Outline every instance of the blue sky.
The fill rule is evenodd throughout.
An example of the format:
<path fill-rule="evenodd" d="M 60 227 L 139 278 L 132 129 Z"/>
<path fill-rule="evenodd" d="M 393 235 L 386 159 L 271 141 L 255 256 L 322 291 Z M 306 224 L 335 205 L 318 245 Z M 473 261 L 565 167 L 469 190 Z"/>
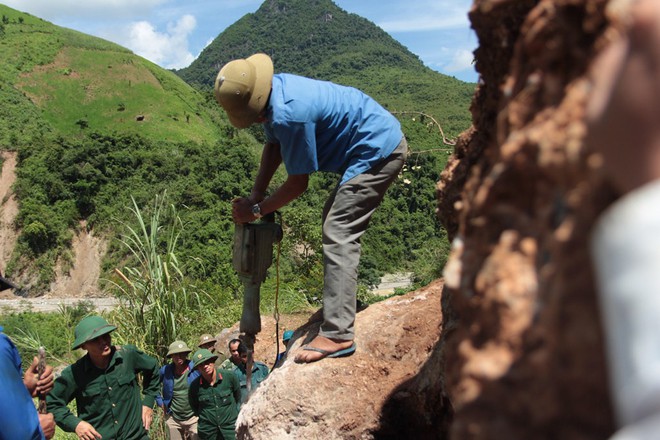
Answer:
<path fill-rule="evenodd" d="M 264 0 L 11 0 L 0 0 L 5 5 L 60 25 L 115 42 L 165 68 L 180 68 L 188 66 L 211 41 L 226 28 L 247 13 L 255 12 Z M 346 11 L 363 16 L 382 28 L 418 56 L 430 68 L 465 81 L 476 82 L 478 77 L 472 64 L 472 53 L 478 44 L 467 15 L 473 0 L 418 0 L 411 2 L 400 0 L 333 0 L 337 5 Z"/>

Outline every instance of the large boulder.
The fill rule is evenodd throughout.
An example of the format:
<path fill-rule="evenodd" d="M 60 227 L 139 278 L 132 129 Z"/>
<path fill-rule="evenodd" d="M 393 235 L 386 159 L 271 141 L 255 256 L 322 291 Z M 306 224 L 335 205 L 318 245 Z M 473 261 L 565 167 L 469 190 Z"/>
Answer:
<path fill-rule="evenodd" d="M 323 360 L 312 364 L 296 364 L 291 356 L 258 387 L 241 410 L 237 425 L 238 437 L 245 439 L 261 439 L 320 438 L 326 439 L 397 438 L 436 438 L 449 407 L 442 403 L 442 382 L 438 380 L 440 376 L 440 358 L 436 356 L 442 318 L 440 310 L 441 281 L 437 281 L 421 290 L 374 304 L 357 314 L 356 325 L 357 351 L 350 357 Z M 317 334 L 320 323 L 318 312 L 310 321 L 295 332 L 290 348 L 292 354 Z"/>

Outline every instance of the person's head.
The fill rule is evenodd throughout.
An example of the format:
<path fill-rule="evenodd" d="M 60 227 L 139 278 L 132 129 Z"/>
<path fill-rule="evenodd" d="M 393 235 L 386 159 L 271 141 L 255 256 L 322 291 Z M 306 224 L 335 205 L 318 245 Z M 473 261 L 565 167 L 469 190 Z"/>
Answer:
<path fill-rule="evenodd" d="M 214 363 L 218 356 L 205 349 L 198 349 L 193 355 L 193 368 L 198 370 L 203 377 L 208 381 L 212 378 L 215 370 L 215 366 Z"/>
<path fill-rule="evenodd" d="M 108 356 L 112 354 L 111 348 L 112 346 L 110 333 L 117 328 L 109 324 L 102 316 L 93 315 L 85 318 L 77 325 L 74 331 L 75 340 L 72 349 L 82 348 L 88 352 L 91 356 L 95 358 Z"/>
<path fill-rule="evenodd" d="M 215 345 L 217 341 L 217 339 L 211 335 L 209 334 L 203 334 L 200 338 L 198 346 L 199 348 L 203 348 L 208 350 L 212 352 L 213 354 L 215 351 Z"/>
<path fill-rule="evenodd" d="M 290 340 L 292 339 L 294 332 L 293 330 L 287 330 L 283 332 L 282 341 L 285 344 L 283 345 L 287 345 Z"/>
<path fill-rule="evenodd" d="M 241 340 L 239 339 L 233 339 L 228 342 L 228 347 L 230 354 L 230 360 L 237 366 L 240 362 L 240 358 L 238 350 L 238 348 L 241 344 Z"/>
<path fill-rule="evenodd" d="M 230 61 L 221 68 L 216 79 L 214 89 L 215 99 L 223 108 L 226 112 L 232 125 L 238 128 L 246 128 L 259 121 L 269 99 L 274 71 L 272 60 L 267 54 L 259 53 L 246 58 Z"/>
<path fill-rule="evenodd" d="M 240 342 L 237 348 L 238 356 L 240 360 L 240 363 L 244 365 L 247 364 L 248 356 L 248 349 L 247 347 L 244 343 Z"/>
<path fill-rule="evenodd" d="M 176 366 L 181 367 L 187 362 L 187 356 L 191 351 L 185 342 L 178 340 L 170 344 L 166 357 L 172 359 L 172 363 Z"/>

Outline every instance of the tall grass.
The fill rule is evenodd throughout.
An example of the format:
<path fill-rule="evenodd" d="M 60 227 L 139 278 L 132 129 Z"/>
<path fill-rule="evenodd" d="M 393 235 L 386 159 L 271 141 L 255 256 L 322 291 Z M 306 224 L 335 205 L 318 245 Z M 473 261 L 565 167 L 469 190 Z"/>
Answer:
<path fill-rule="evenodd" d="M 134 344 L 163 359 L 169 345 L 172 341 L 181 337 L 184 327 L 191 322 L 191 317 L 206 304 L 212 300 L 208 295 L 187 282 L 176 254 L 176 248 L 183 228 L 183 224 L 174 206 L 166 204 L 166 193 L 155 198 L 149 217 L 145 218 L 144 214 L 133 198 L 131 211 L 137 223 L 137 228 L 124 223 L 126 232 L 119 240 L 130 253 L 132 265 L 127 265 L 115 271 L 119 278 L 119 282 L 114 282 L 115 294 L 120 301 L 120 305 L 113 313 L 113 320 L 122 324 L 116 336 L 120 341 Z"/>

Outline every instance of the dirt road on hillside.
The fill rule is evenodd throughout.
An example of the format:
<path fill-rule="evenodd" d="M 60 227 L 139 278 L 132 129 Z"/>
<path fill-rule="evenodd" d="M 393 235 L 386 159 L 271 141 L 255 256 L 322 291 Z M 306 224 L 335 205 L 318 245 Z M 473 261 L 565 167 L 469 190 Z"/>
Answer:
<path fill-rule="evenodd" d="M 92 303 L 98 311 L 107 311 L 117 306 L 117 300 L 113 297 L 78 297 L 50 295 L 34 298 L 26 298 L 6 296 L 0 299 L 0 311 L 4 309 L 10 309 L 16 311 L 25 311 L 52 312 L 57 311 L 63 306 L 72 306 L 81 301 L 88 301 Z M 411 273 L 400 273 L 398 274 L 388 274 L 381 278 L 381 284 L 374 290 L 374 294 L 383 295 L 393 294 L 396 288 L 408 288 L 411 284 Z"/>
<path fill-rule="evenodd" d="M 112 309 L 117 305 L 117 301 L 114 297 L 100 298 L 46 298 L 41 297 L 37 298 L 0 299 L 0 310 L 13 310 L 17 312 L 25 311 L 44 312 L 54 312 L 59 310 L 64 306 L 75 306 L 79 301 L 92 302 L 98 311 L 106 311 Z"/>

